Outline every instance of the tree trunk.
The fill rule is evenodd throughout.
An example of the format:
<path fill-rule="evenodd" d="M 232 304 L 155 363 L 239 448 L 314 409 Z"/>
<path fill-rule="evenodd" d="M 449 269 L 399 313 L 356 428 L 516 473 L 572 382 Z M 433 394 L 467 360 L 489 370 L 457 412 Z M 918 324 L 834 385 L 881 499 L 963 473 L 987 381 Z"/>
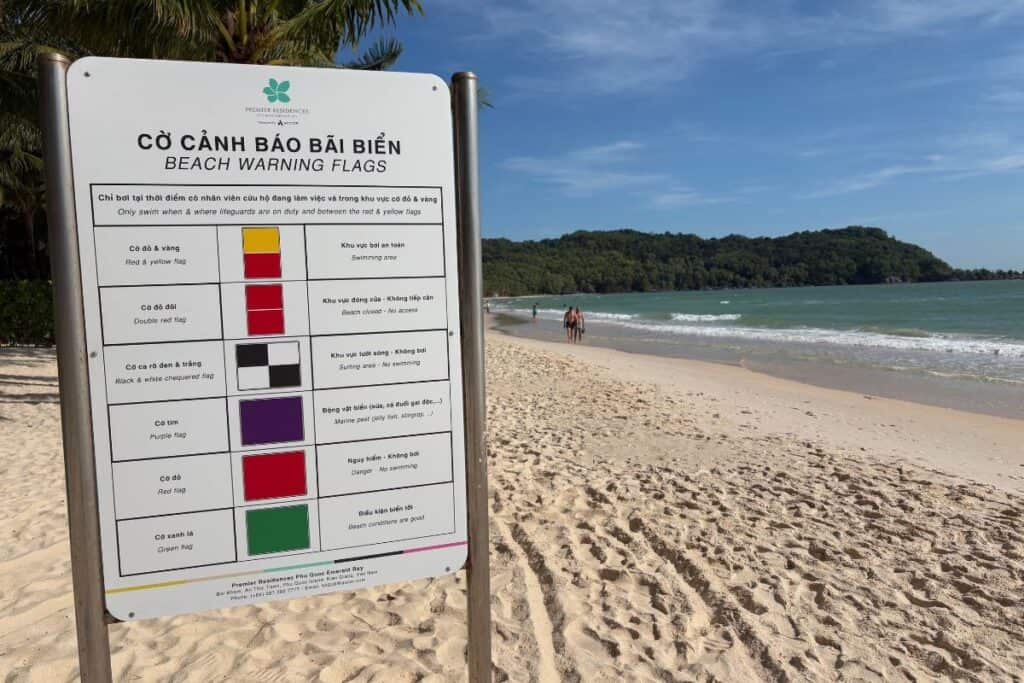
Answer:
<path fill-rule="evenodd" d="M 29 254 L 28 265 L 29 270 L 28 274 L 30 279 L 38 279 L 39 275 L 37 245 L 35 235 L 35 211 L 32 209 L 28 209 L 23 212 L 25 236 L 28 241 Z"/>

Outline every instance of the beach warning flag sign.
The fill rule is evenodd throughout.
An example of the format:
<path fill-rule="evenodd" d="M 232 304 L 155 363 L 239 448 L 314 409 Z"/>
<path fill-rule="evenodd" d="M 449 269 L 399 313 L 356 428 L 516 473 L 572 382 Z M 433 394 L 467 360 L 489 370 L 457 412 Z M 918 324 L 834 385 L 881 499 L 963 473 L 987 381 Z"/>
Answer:
<path fill-rule="evenodd" d="M 272 278 L 281 278 L 281 259 L 280 233 L 278 227 L 242 227 L 244 274 L 245 279 Z"/>

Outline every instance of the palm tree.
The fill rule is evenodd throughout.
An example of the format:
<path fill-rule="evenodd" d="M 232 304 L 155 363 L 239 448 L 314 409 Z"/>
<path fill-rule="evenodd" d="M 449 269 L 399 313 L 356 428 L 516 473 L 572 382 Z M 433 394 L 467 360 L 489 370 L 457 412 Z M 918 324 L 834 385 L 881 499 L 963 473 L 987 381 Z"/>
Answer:
<path fill-rule="evenodd" d="M 269 64 L 332 66 L 340 44 L 355 47 L 374 27 L 393 25 L 398 14 L 423 12 L 419 0 L 6 0 L 7 13 L 21 27 L 57 36 L 80 47 L 84 53 L 112 56 Z M 385 46 L 391 50 L 368 62 L 372 65 L 385 63 L 390 55 L 392 63 L 401 47 L 395 40 L 377 45 L 378 53 Z"/>
<path fill-rule="evenodd" d="M 36 228 L 36 217 L 43 206 L 44 178 L 40 131 L 35 121 L 38 109 L 34 73 L 36 48 L 45 44 L 29 29 L 9 23 L 5 5 L 0 1 L 0 210 L 4 213 L 0 218 L 6 233 L 0 245 L 6 271 L 11 274 L 35 278 L 40 276 L 39 258 L 40 246 Z M 19 228 L 22 235 L 19 241 L 26 245 L 20 254 L 10 252 L 13 241 L 10 232 Z"/>
<path fill-rule="evenodd" d="M 40 244 L 36 232 L 36 215 L 43 205 L 44 184 L 43 160 L 39 151 L 41 144 L 38 128 L 26 117 L 1 113 L 0 118 L 0 207 L 15 216 L 23 231 L 22 241 L 25 245 L 25 275 L 33 279 L 40 275 L 39 260 Z"/>
<path fill-rule="evenodd" d="M 39 272 L 35 217 L 43 201 L 43 179 L 34 60 L 37 53 L 58 51 L 73 57 L 91 55 L 285 65 L 336 66 L 335 55 L 343 46 L 355 49 L 368 32 L 378 27 L 393 26 L 398 14 L 423 13 L 419 0 L 0 0 L 0 210 L 19 217 L 30 252 L 28 274 L 35 277 Z M 393 65 L 403 48 L 395 39 L 381 39 L 360 57 L 341 66 L 358 69 L 386 69 Z"/>

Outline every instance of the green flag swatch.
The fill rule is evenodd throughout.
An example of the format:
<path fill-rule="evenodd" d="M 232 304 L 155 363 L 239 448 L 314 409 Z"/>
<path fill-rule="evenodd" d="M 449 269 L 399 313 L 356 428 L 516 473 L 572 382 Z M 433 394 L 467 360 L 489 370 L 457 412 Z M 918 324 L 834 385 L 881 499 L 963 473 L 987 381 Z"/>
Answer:
<path fill-rule="evenodd" d="M 248 551 L 250 555 L 255 555 L 305 549 L 310 548 L 309 518 L 308 505 L 303 505 L 247 510 L 246 517 Z"/>

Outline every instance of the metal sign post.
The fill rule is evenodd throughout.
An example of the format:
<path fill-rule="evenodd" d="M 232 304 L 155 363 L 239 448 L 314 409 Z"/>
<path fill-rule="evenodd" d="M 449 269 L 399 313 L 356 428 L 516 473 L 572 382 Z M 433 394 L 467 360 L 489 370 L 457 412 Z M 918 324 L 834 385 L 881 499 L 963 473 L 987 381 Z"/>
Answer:
<path fill-rule="evenodd" d="M 467 497 L 469 516 L 469 552 L 467 561 L 468 648 L 469 680 L 475 682 L 489 681 L 491 677 L 491 643 L 487 456 L 485 440 L 485 383 L 479 195 L 477 101 L 478 80 L 472 72 L 459 72 L 452 77 L 452 85 L 456 158 L 456 184 L 458 211 L 459 263 L 461 274 L 460 303 L 461 307 L 466 449 Z"/>
<path fill-rule="evenodd" d="M 340 70 L 91 58 L 72 63 L 50 54 L 38 63 L 45 145 L 72 566 L 81 678 L 92 683 L 112 680 L 107 623 L 314 595 L 468 570 L 470 681 L 490 681 L 490 621 L 476 82 L 473 74 L 455 74 L 452 95 L 438 78 L 423 74 L 370 74 Z"/>
<path fill-rule="evenodd" d="M 71 63 L 60 54 L 42 55 L 38 61 L 39 86 L 47 179 L 47 211 L 51 265 L 54 287 L 57 352 L 63 442 L 64 446 L 69 533 L 80 677 L 86 683 L 106 683 L 112 680 L 108 629 L 105 620 L 104 586 L 100 542 L 89 379 L 78 241 L 77 237 L 68 117 L 66 74 Z"/>

